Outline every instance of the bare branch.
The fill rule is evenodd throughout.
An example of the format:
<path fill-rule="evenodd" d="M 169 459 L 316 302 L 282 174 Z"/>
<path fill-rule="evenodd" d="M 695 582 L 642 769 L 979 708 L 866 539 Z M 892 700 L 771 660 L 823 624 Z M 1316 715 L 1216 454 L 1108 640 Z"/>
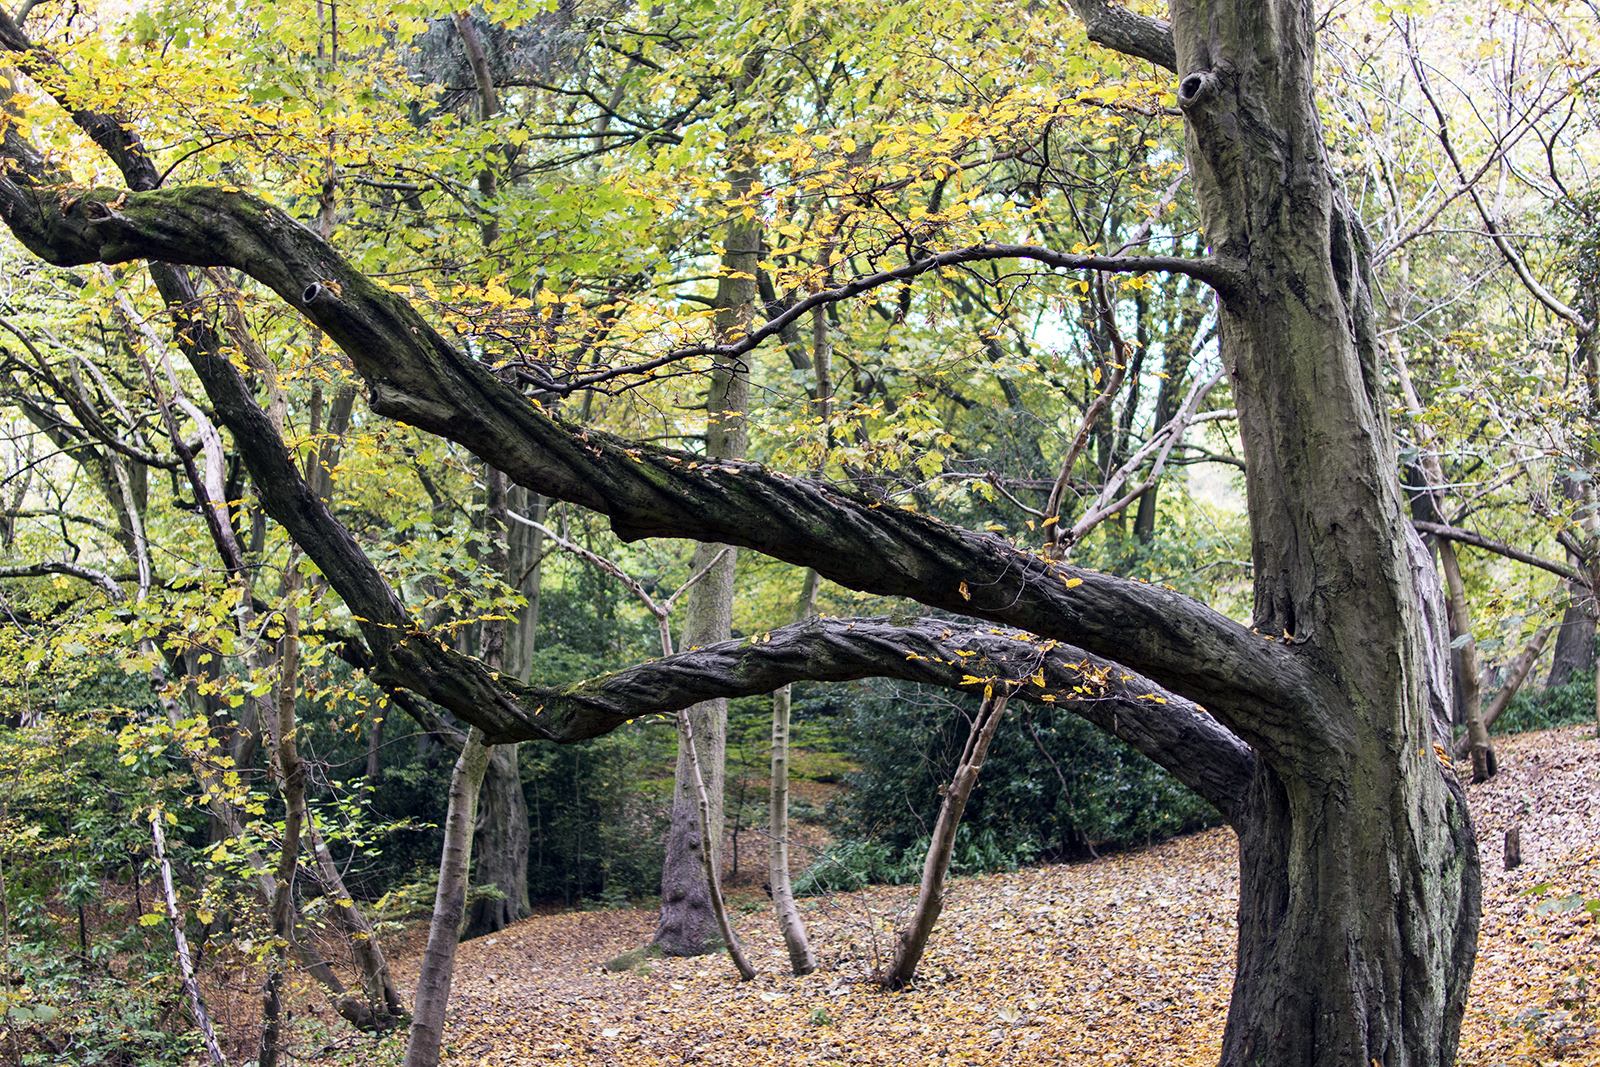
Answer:
<path fill-rule="evenodd" d="M 116 602 L 124 598 L 123 592 L 111 576 L 100 571 L 65 562 L 44 561 L 25 565 L 0 566 L 0 578 L 40 577 L 49 574 L 65 575 L 93 583 L 101 588 Z"/>
<path fill-rule="evenodd" d="M 1589 581 L 1583 573 L 1567 565 L 1546 559 L 1481 534 L 1447 525 L 1419 520 L 1412 520 L 1413 527 L 1422 533 L 1473 546 L 1534 567 L 1548 571 L 1585 588 L 1589 588 Z"/>

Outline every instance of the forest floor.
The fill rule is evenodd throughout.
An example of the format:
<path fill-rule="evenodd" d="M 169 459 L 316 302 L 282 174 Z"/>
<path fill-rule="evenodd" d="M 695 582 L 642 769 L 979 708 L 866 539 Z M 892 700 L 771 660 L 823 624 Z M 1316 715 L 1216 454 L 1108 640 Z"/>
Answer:
<path fill-rule="evenodd" d="M 904 993 L 886 994 L 870 983 L 913 899 L 914 887 L 882 887 L 800 903 L 823 968 L 805 979 L 793 978 L 766 899 L 737 901 L 736 924 L 759 977 L 741 985 L 725 956 L 658 960 L 633 973 L 604 974 L 598 964 L 646 941 L 654 930 L 654 912 L 615 910 L 537 916 L 459 948 L 444 1058 L 452 1065 L 563 1064 L 609 1067 L 679 1064 L 1006 1064 L 1214 1064 L 1227 1012 L 1232 978 L 1238 884 L 1234 835 L 1215 830 L 1092 861 L 955 880 L 915 985 Z M 1576 904 L 1600 894 L 1600 747 L 1592 725 L 1496 739 L 1502 772 L 1489 783 L 1469 788 L 1484 859 L 1484 923 L 1459 1062 L 1467 1067 L 1600 1063 L 1600 920 Z M 344 1038 L 325 1051 L 345 1063 L 395 1064 L 403 1036 Z M 1505 830 L 1520 823 L 1523 866 L 1506 872 L 1501 859 Z M 414 986 L 417 959 L 396 962 L 402 989 Z"/>

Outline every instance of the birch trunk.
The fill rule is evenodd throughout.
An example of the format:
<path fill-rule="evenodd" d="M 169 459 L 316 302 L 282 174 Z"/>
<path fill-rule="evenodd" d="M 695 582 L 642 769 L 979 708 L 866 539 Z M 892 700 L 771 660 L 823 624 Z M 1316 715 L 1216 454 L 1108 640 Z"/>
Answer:
<path fill-rule="evenodd" d="M 769 812 L 769 883 L 775 910 L 794 974 L 801 977 L 817 970 L 817 963 L 794 899 L 790 878 L 788 840 L 788 775 L 791 686 L 785 685 L 774 692 L 773 699 Z"/>

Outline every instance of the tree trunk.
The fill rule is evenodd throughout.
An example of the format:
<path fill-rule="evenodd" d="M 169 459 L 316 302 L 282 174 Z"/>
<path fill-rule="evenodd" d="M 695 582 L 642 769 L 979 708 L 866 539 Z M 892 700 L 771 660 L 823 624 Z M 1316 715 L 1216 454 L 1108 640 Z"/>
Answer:
<path fill-rule="evenodd" d="M 1256 590 L 1254 625 L 1264 640 L 1285 643 L 1308 670 L 1295 698 L 1273 713 L 1226 722 L 1258 753 L 1255 777 L 1239 819 L 1241 890 L 1237 972 L 1221 1058 L 1223 1065 L 1445 1067 L 1454 1063 L 1479 923 L 1480 869 L 1462 789 L 1435 755 L 1435 724 L 1447 693 L 1434 573 L 1403 514 L 1374 309 L 1367 240 L 1332 175 L 1313 94 L 1315 11 L 1302 0 L 1177 0 L 1172 7 L 1178 90 L 1202 225 L 1219 261 L 1237 265 L 1237 280 L 1219 287 L 1221 356 L 1232 374 L 1245 459 Z"/>
<path fill-rule="evenodd" d="M 362 1029 L 375 1030 L 389 1029 L 404 1023 L 407 1017 L 406 1008 L 393 979 L 379 940 L 370 923 L 357 907 L 343 882 L 342 875 L 313 817 L 308 814 L 305 828 L 320 888 L 330 904 L 325 913 L 347 939 L 353 961 L 360 977 L 371 1017 Z"/>
<path fill-rule="evenodd" d="M 663 865 L 661 914 L 652 945 L 669 955 L 688 956 L 714 951 L 720 942 L 710 889 L 704 874 L 703 848 L 709 852 L 712 863 L 720 863 L 720 830 L 723 824 L 723 796 L 727 703 L 725 698 L 696 704 L 687 711 L 707 795 L 709 840 L 701 834 L 694 759 L 680 730 L 670 828 Z M 682 644 L 685 649 L 727 638 L 730 634 L 734 555 L 730 552 L 689 594 L 689 618 L 684 630 Z M 694 556 L 692 572 L 699 572 L 723 546 L 701 543 Z"/>
<path fill-rule="evenodd" d="M 1482 710 L 1480 679 L 1465 590 L 1454 543 L 1440 539 L 1437 549 L 1446 583 L 1453 650 L 1457 653 L 1459 666 L 1455 679 L 1461 700 L 1462 717 L 1466 727 L 1473 783 L 1482 783 L 1497 772 L 1497 761 L 1488 733 Z"/>
<path fill-rule="evenodd" d="M 688 711 L 693 736 L 698 739 L 698 765 L 709 800 L 709 840 L 703 840 L 699 827 L 695 764 L 681 730 L 668 841 L 664 858 L 660 922 L 651 945 L 670 955 L 697 955 L 712 950 L 718 937 L 711 894 L 702 871 L 701 848 L 709 849 L 712 863 L 720 863 L 720 838 L 724 820 L 723 797 L 727 702 L 721 698 L 696 705 Z M 729 550 L 719 561 L 724 545 L 701 543 L 691 563 L 691 575 L 709 566 L 711 571 L 689 591 L 681 648 L 687 650 L 730 637 L 737 553 Z M 741 219 L 729 224 L 716 300 L 716 332 L 719 340 L 738 337 L 750 331 L 761 237 L 759 226 Z M 746 366 L 738 360 L 719 360 L 713 369 L 707 401 L 706 456 L 709 460 L 740 459 L 745 453 L 749 383 Z M 733 197 L 747 192 L 754 177 L 749 172 L 735 175 Z"/>
<path fill-rule="evenodd" d="M 1582 676 L 1594 670 L 1596 620 L 1580 599 L 1590 596 L 1585 592 L 1573 588 L 1558 631 L 1550 670 L 1543 688 L 1548 690 L 1565 686 L 1576 676 Z"/>
<path fill-rule="evenodd" d="M 788 835 L 788 772 L 791 689 L 787 684 L 774 692 L 773 699 L 769 812 L 769 884 L 778 921 L 795 975 L 803 976 L 816 971 L 817 963 L 793 896 L 789 868 Z"/>
<path fill-rule="evenodd" d="M 545 539 L 540 531 L 514 521 L 507 526 L 508 583 L 525 597 L 526 603 L 518 609 L 506 638 L 503 669 L 524 682 L 529 680 L 536 643 L 542 588 L 542 560 Z M 535 522 L 544 523 L 547 505 L 544 497 L 519 486 L 513 486 L 508 490 L 507 501 L 508 509 Z"/>
<path fill-rule="evenodd" d="M 463 938 L 472 938 L 500 930 L 532 913 L 526 880 L 530 839 L 528 810 L 520 776 L 517 745 L 494 745 L 483 780 L 474 850 L 477 856 L 475 883 L 481 887 L 495 885 L 504 895 L 499 899 L 478 899 L 471 905 Z"/>
<path fill-rule="evenodd" d="M 1484 730 L 1490 728 L 1507 707 L 1523 684 L 1542 651 L 1554 627 L 1547 624 L 1536 633 L 1514 663 L 1502 687 L 1482 716 Z M 1470 737 L 1464 736 L 1457 742 L 1454 755 L 1458 758 L 1464 757 L 1470 749 Z"/>
<path fill-rule="evenodd" d="M 501 894 L 500 899 L 479 899 L 472 906 L 462 935 L 465 939 L 494 932 L 531 913 L 527 884 L 528 853 L 530 836 L 526 799 L 522 791 L 517 745 L 501 745 L 493 749 L 483 781 L 483 795 L 479 799 L 473 851 L 477 854 L 476 882 L 480 886 L 493 885 Z M 506 478 L 491 466 L 485 470 L 486 498 L 485 530 L 490 547 L 487 565 L 510 584 L 516 584 L 521 576 L 509 573 L 514 565 Z M 513 627 L 497 617 L 483 623 L 483 658 L 490 669 L 526 674 L 526 661 L 520 661 L 523 623 L 519 617 Z M 508 649 L 513 661 L 507 662 Z"/>
<path fill-rule="evenodd" d="M 749 981 L 755 977 L 755 972 L 744 955 L 738 939 L 731 926 L 720 889 L 720 882 L 713 851 L 702 849 L 701 856 L 704 878 L 709 888 L 710 901 L 719 933 L 742 980 Z M 699 773 L 695 742 L 687 708 L 678 712 L 678 724 L 681 738 L 688 751 L 688 759 L 695 779 L 699 825 L 702 838 L 710 836 L 709 822 L 710 804 L 705 784 Z"/>
<path fill-rule="evenodd" d="M 901 989 L 911 982 L 944 902 L 944 885 L 953 850 L 953 845 L 967 802 L 976 783 L 992 739 L 1005 710 L 1008 696 L 987 696 L 972 724 L 962 758 L 945 794 L 927 852 L 916 904 L 911 919 L 899 935 L 895 957 L 882 982 L 888 989 Z"/>
<path fill-rule="evenodd" d="M 439 1064 L 445 1012 L 450 990 L 459 929 L 464 912 L 478 793 L 491 753 L 481 730 L 472 728 L 454 767 L 449 793 L 444 842 L 435 904 L 415 997 L 415 1007 L 403 1067 L 435 1067 Z"/>
<path fill-rule="evenodd" d="M 217 1067 L 225 1067 L 226 1061 L 221 1051 L 200 992 L 183 928 L 184 915 L 177 901 L 161 823 L 164 814 L 158 807 L 150 813 L 150 825 L 155 854 L 159 867 L 169 920 L 172 924 L 176 954 L 180 965 L 181 981 L 209 1057 Z"/>

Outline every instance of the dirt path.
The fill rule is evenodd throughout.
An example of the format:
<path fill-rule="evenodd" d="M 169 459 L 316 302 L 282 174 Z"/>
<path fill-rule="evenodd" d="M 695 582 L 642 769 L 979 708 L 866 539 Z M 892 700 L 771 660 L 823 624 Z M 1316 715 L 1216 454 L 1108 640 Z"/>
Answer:
<path fill-rule="evenodd" d="M 613 976 L 598 971 L 597 962 L 643 943 L 654 929 L 653 913 L 610 911 L 537 917 L 461 948 L 446 1046 L 448 1064 L 662 1065 L 667 1064 L 1004 1064 L 1008 1067 L 1064 1063 L 1214 1064 L 1231 988 L 1237 882 L 1235 845 L 1230 831 L 1218 830 L 1089 863 L 956 880 L 917 986 L 905 994 L 885 995 L 867 983 L 913 893 L 909 887 L 883 888 L 803 904 L 825 970 L 802 980 L 791 977 L 768 910 L 741 914 L 736 921 L 760 976 L 739 985 L 725 957 L 656 961 L 649 970 Z M 1570 893 L 1600 896 L 1600 749 L 1592 726 L 1500 739 L 1502 775 L 1471 791 L 1485 860 L 1485 923 L 1461 1058 L 1462 1065 L 1600 1064 L 1595 984 L 1600 978 L 1600 923 L 1581 909 L 1562 910 Z M 374 1045 L 353 1037 L 340 1050 L 363 1064 L 395 1063 L 397 1038 Z M 1504 831 L 1520 822 L 1524 866 L 1508 873 L 1501 864 Z M 404 961 L 399 980 L 414 983 L 414 961 Z"/>

